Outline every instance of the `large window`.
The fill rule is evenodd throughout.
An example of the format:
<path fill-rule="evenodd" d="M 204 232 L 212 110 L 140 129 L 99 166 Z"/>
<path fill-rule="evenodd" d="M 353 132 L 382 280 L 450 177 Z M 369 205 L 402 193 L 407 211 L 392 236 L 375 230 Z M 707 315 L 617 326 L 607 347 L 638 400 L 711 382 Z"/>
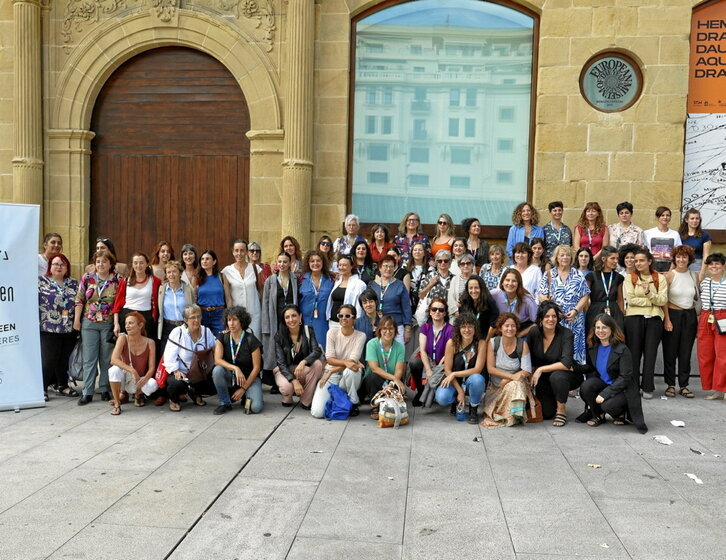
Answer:
<path fill-rule="evenodd" d="M 433 223 L 441 212 L 449 212 L 456 221 L 475 215 L 486 225 L 509 225 L 512 208 L 527 197 L 530 160 L 530 132 L 534 41 L 536 20 L 532 15 L 507 6 L 481 0 L 409 0 L 364 15 L 354 23 L 355 51 L 353 78 L 354 106 L 352 116 L 352 210 L 365 222 L 398 222 L 405 211 L 417 211 L 425 223 Z M 384 111 L 395 115 L 396 127 L 387 116 L 381 120 L 381 105 L 389 107 Z"/>

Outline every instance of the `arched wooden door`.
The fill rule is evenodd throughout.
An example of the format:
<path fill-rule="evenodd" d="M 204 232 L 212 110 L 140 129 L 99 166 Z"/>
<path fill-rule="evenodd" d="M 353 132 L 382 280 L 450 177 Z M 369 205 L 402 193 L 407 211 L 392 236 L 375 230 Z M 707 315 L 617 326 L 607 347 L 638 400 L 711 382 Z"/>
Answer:
<path fill-rule="evenodd" d="M 113 240 L 120 260 L 128 263 L 131 253 L 141 250 L 150 254 L 160 239 L 170 241 L 177 252 L 183 243 L 192 242 L 199 250 L 214 249 L 223 262 L 232 259 L 228 254 L 233 238 L 248 235 L 249 141 L 245 134 L 250 129 L 248 108 L 238 84 L 228 70 L 215 59 L 201 52 L 185 48 L 170 47 L 147 51 L 126 62 L 109 79 L 99 94 L 94 110 L 91 129 L 96 133 L 92 146 L 90 229 L 90 247 L 94 246 L 96 237 L 107 236 Z"/>

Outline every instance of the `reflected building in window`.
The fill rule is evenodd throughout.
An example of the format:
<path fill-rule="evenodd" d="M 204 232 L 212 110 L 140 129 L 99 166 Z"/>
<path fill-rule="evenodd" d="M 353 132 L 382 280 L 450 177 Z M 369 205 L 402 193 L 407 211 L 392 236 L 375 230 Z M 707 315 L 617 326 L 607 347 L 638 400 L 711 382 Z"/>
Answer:
<path fill-rule="evenodd" d="M 443 210 L 458 220 L 475 214 L 486 224 L 509 224 L 512 208 L 527 197 L 531 114 L 532 62 L 535 18 L 506 6 L 475 0 L 425 0 L 394 5 L 362 18 L 356 22 L 352 162 L 353 211 L 364 221 L 397 222 L 405 211 L 416 210 L 424 222 L 432 224 Z"/>

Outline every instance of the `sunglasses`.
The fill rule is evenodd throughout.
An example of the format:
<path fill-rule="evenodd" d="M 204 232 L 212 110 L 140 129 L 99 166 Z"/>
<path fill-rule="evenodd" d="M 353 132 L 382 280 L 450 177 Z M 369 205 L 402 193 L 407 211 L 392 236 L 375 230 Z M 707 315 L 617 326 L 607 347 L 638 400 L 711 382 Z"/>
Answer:
<path fill-rule="evenodd" d="M 348 313 L 338 313 L 337 316 L 340 319 L 344 318 L 348 319 L 349 318 L 353 318 L 353 315 Z"/>
<path fill-rule="evenodd" d="M 441 307 L 433 307 L 429 310 L 432 312 L 439 313 L 443 313 L 447 310 L 445 308 Z"/>
<path fill-rule="evenodd" d="M 319 246 L 320 245 L 323 246 L 332 247 L 332 243 L 326 241 L 320 242 Z"/>
<path fill-rule="evenodd" d="M 451 260 L 441 259 L 436 261 L 436 262 L 440 264 L 445 263 L 449 263 L 450 261 Z"/>
<path fill-rule="evenodd" d="M 261 250 L 259 249 L 249 249 L 249 251 L 247 252 L 254 253 L 261 253 Z"/>
<path fill-rule="evenodd" d="M 469 261 L 466 261 L 459 263 L 459 266 L 473 266 L 473 263 Z"/>

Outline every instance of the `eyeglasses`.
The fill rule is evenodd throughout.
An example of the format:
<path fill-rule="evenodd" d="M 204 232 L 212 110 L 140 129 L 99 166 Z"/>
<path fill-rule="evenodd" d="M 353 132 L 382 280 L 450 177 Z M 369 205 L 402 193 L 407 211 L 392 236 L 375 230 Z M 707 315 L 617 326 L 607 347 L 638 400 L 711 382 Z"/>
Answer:
<path fill-rule="evenodd" d="M 446 263 L 449 263 L 450 261 L 451 260 L 444 259 L 440 259 L 435 261 L 440 264 Z"/>
<path fill-rule="evenodd" d="M 337 316 L 339 319 L 346 318 L 346 319 L 353 318 L 353 315 L 348 313 L 338 313 Z"/>
<path fill-rule="evenodd" d="M 259 249 L 249 249 L 248 253 L 261 253 L 261 250 Z"/>
<path fill-rule="evenodd" d="M 54 262 L 50 264 L 53 266 L 64 267 L 67 265 L 63 262 Z"/>
<path fill-rule="evenodd" d="M 383 332 L 388 332 L 392 331 L 394 332 L 397 330 L 393 327 L 391 326 L 388 326 L 384 327 L 380 327 L 380 331 Z"/>
<path fill-rule="evenodd" d="M 321 241 L 319 245 L 323 246 L 332 247 L 332 243 L 325 241 Z"/>
<path fill-rule="evenodd" d="M 447 310 L 445 308 L 441 307 L 434 307 L 430 308 L 430 311 L 436 313 L 443 313 Z"/>
<path fill-rule="evenodd" d="M 192 315 L 187 318 L 187 320 L 201 320 L 201 315 Z"/>
<path fill-rule="evenodd" d="M 419 222 L 419 219 L 414 218 L 411 218 L 407 219 L 407 222 L 412 222 L 414 223 Z"/>
<path fill-rule="evenodd" d="M 469 261 L 459 262 L 459 266 L 473 266 L 473 263 Z"/>

